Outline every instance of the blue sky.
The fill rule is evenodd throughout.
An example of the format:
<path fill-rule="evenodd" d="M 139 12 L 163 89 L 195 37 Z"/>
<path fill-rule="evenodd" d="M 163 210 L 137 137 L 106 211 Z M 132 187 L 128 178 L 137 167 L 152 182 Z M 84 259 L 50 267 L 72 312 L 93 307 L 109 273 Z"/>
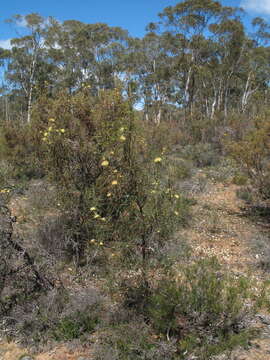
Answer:
<path fill-rule="evenodd" d="M 59 20 L 74 19 L 89 23 L 104 22 L 112 26 L 120 26 L 125 29 L 127 29 L 132 36 L 143 36 L 145 27 L 149 22 L 157 20 L 157 15 L 165 6 L 174 5 L 180 0 L 74 0 L 45 0 L 41 1 L 33 0 L 12 0 L 10 1 L 4 1 L 1 6 L 0 21 L 0 46 L 4 47 L 8 45 L 8 39 L 16 36 L 15 31 L 9 25 L 4 23 L 4 20 L 15 14 L 20 14 L 24 15 L 33 12 L 37 12 L 44 16 L 53 16 Z M 253 16 L 259 15 L 262 16 L 270 16 L 270 0 L 220 0 L 224 5 L 231 6 L 242 6 Z"/>

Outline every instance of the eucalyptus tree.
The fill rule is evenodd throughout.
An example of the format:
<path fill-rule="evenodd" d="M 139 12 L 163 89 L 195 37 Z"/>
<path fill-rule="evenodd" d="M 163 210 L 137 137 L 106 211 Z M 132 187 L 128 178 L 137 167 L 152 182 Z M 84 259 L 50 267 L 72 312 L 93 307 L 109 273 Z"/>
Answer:
<path fill-rule="evenodd" d="M 7 55 L 9 59 L 8 68 L 6 72 L 6 78 L 8 81 L 12 90 L 16 93 L 21 95 L 25 100 L 24 105 L 27 114 L 26 117 L 28 124 L 31 120 L 31 114 L 33 99 L 35 95 L 35 90 L 42 67 L 44 63 L 44 53 L 46 50 L 44 44 L 44 38 L 49 24 L 47 20 L 41 16 L 35 13 L 33 13 L 25 16 L 17 15 L 8 21 L 14 23 L 23 21 L 26 35 L 12 39 L 11 42 L 12 48 Z"/>
<path fill-rule="evenodd" d="M 145 118 L 152 121 L 157 124 L 159 124 L 161 119 L 162 109 L 166 103 L 170 100 L 171 85 L 170 70 L 170 64 L 171 60 L 164 49 L 164 37 L 153 32 L 149 32 L 141 39 L 129 39 L 129 47 L 125 55 L 124 62 L 125 62 L 124 71 L 125 77 L 130 87 L 136 94 L 136 99 L 142 103 L 144 107 Z"/>
<path fill-rule="evenodd" d="M 127 32 L 118 27 L 110 27 L 104 23 L 90 24 L 86 24 L 82 22 L 73 20 L 64 21 L 63 24 L 56 22 L 50 27 L 46 43 L 49 49 L 49 54 L 52 64 L 54 64 L 57 71 L 55 75 L 58 83 L 59 87 L 68 89 L 70 93 L 82 87 L 91 87 L 92 91 L 97 92 L 101 89 L 114 87 L 115 78 L 120 71 L 119 58 L 120 54 L 126 46 Z"/>
<path fill-rule="evenodd" d="M 233 10 L 230 8 L 223 8 L 220 3 L 212 0 L 189 0 L 177 4 L 176 6 L 172 6 L 165 8 L 163 12 L 159 14 L 161 20 L 160 23 L 161 28 L 172 34 L 171 40 L 173 40 L 174 47 L 172 50 L 174 54 L 175 63 L 174 70 L 174 76 L 177 78 L 180 95 L 178 98 L 181 102 L 178 104 L 191 110 L 195 100 L 195 94 L 196 90 L 198 73 L 201 67 L 207 59 L 205 59 L 205 50 L 206 34 L 211 24 L 217 22 L 226 15 L 230 15 Z"/>

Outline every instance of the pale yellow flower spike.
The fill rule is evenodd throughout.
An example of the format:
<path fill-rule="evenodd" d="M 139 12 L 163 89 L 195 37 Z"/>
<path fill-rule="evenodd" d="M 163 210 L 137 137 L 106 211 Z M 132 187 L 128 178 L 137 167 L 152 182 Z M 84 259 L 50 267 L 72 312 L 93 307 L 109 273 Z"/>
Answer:
<path fill-rule="evenodd" d="M 106 167 L 109 165 L 109 161 L 105 160 L 103 162 L 102 160 L 101 166 Z"/>

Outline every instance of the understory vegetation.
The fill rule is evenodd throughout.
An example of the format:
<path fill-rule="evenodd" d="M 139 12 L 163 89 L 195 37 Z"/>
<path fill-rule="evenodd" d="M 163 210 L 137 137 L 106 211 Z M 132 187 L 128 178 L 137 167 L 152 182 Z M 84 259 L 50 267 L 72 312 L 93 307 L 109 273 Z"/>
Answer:
<path fill-rule="evenodd" d="M 213 184 L 234 185 L 245 206 L 246 215 L 269 225 L 270 205 L 269 68 L 269 26 L 260 18 L 253 20 L 255 31 L 252 37 L 247 36 L 237 8 L 222 7 L 218 2 L 189 0 L 167 8 L 160 14 L 161 24 L 150 24 L 144 39 L 132 39 L 121 28 L 110 28 L 104 24 L 84 24 L 77 21 L 66 21 L 62 24 L 51 18 L 47 20 L 36 14 L 24 16 L 29 33 L 13 40 L 11 50 L 0 49 L 0 58 L 6 71 L 6 81 L 0 99 L 0 331 L 9 340 L 15 340 L 36 350 L 56 343 L 77 341 L 91 346 L 94 360 L 152 360 L 211 359 L 220 354 L 228 353 L 238 346 L 246 347 L 258 332 L 249 325 L 260 307 L 270 310 L 269 285 L 265 282 L 259 286 L 246 274 L 236 275 L 212 256 L 197 258 L 184 231 L 192 226 L 192 209 L 197 203 L 196 195 L 208 192 Z M 264 254 L 259 267 L 269 272 L 269 236 L 256 240 L 256 246 L 263 246 Z M 212 234 L 218 234 L 220 218 L 206 206 L 207 222 L 204 226 Z"/>

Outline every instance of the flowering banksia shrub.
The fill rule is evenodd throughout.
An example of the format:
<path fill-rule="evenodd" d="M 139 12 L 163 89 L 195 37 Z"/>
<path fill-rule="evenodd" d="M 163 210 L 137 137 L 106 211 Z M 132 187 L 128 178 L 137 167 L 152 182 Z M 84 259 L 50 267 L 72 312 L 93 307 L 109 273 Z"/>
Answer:
<path fill-rule="evenodd" d="M 35 114 L 35 123 L 39 130 L 43 155 L 43 166 L 50 180 L 57 185 L 60 209 L 67 218 L 66 228 L 68 245 L 72 255 L 76 255 L 78 260 L 88 254 L 104 251 L 110 259 L 115 247 L 134 249 L 129 253 L 139 253 L 144 263 L 149 254 L 150 241 L 159 242 L 167 237 L 174 229 L 174 225 L 185 220 L 182 213 L 186 213 L 187 204 L 180 194 L 176 194 L 170 182 L 162 180 L 161 174 L 166 163 L 165 152 L 154 150 L 148 147 L 130 104 L 122 98 L 119 90 L 101 92 L 98 98 L 92 98 L 84 93 L 73 96 L 62 94 L 55 100 L 41 101 Z"/>

